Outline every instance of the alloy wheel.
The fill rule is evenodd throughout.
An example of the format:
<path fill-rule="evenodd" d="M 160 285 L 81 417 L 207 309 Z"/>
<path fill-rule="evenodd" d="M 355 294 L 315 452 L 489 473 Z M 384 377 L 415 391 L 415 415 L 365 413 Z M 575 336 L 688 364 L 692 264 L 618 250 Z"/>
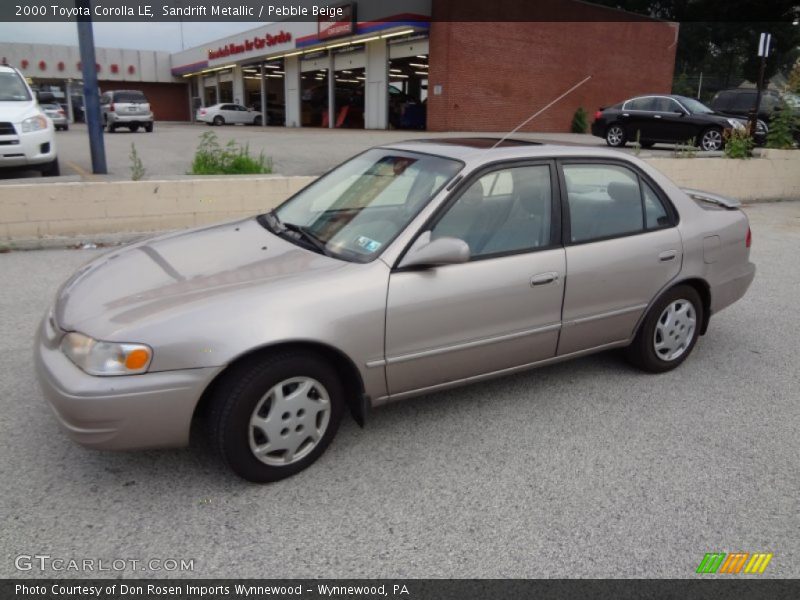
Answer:
<path fill-rule="evenodd" d="M 709 129 L 703 134 L 701 143 L 703 150 L 712 151 L 720 150 L 722 147 L 723 141 L 721 132 L 716 129 Z"/>
<path fill-rule="evenodd" d="M 610 145 L 615 146 L 619 146 L 622 142 L 624 138 L 624 133 L 621 127 L 614 125 L 608 129 L 606 138 Z"/>

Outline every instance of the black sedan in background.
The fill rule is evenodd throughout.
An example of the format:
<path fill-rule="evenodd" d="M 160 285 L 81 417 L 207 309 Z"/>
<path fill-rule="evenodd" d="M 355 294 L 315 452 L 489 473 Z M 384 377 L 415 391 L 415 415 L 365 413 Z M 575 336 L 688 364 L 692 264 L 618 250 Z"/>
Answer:
<path fill-rule="evenodd" d="M 656 143 L 688 143 L 690 139 L 703 150 L 722 150 L 726 132 L 734 129 L 745 130 L 747 120 L 720 115 L 696 99 L 677 95 L 647 95 L 632 98 L 608 108 L 602 108 L 595 113 L 595 119 L 591 127 L 592 134 L 604 138 L 609 146 L 620 147 L 637 140 L 637 134 L 642 147 L 649 147 Z"/>

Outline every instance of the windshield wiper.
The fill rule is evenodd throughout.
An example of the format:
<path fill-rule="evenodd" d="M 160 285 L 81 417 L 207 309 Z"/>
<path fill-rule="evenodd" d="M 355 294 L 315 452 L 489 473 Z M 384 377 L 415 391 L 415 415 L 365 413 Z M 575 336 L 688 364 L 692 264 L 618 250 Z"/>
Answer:
<path fill-rule="evenodd" d="M 285 230 L 285 227 L 273 209 L 265 214 L 261 215 L 263 222 L 272 233 L 278 234 Z"/>
<path fill-rule="evenodd" d="M 328 251 L 324 242 L 313 233 L 307 227 L 291 223 L 282 223 L 284 230 L 288 230 L 298 234 L 303 239 L 309 243 L 322 254 L 328 256 L 332 256 L 332 254 Z"/>

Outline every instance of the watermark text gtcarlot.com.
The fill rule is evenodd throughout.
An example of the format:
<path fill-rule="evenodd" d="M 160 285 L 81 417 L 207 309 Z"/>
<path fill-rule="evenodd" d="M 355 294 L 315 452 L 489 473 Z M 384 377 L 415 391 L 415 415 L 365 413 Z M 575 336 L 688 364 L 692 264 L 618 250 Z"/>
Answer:
<path fill-rule="evenodd" d="M 144 571 L 159 572 L 193 572 L 195 567 L 195 559 L 173 558 L 117 558 L 61 557 L 44 554 L 20 554 L 15 557 L 14 565 L 17 570 L 23 572 L 47 571 L 58 572 L 122 572 L 129 571 L 140 572 Z"/>

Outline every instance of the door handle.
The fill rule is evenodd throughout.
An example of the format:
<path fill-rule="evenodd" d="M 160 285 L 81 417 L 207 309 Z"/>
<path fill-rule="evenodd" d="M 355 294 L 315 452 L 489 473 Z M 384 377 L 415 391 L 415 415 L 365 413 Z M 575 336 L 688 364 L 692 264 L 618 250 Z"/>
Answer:
<path fill-rule="evenodd" d="M 677 250 L 670 250 L 659 253 L 659 261 L 664 262 L 672 260 L 676 258 L 677 254 Z"/>
<path fill-rule="evenodd" d="M 547 284 L 558 280 L 558 272 L 546 272 L 533 276 L 530 281 L 530 285 L 533 287 Z"/>
<path fill-rule="evenodd" d="M 655 120 L 656 119 L 660 119 L 662 118 L 661 115 L 654 115 Z"/>
<path fill-rule="evenodd" d="M 630 116 L 629 113 L 623 113 L 622 116 L 624 117 L 628 117 Z"/>

